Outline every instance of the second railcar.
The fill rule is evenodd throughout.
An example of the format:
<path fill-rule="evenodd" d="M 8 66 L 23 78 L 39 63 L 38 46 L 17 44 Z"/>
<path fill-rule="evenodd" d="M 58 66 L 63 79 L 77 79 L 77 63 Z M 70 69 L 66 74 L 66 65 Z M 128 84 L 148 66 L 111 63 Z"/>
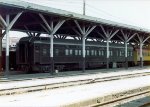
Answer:
<path fill-rule="evenodd" d="M 19 65 L 19 68 L 24 70 L 27 71 L 37 71 L 42 72 L 49 71 L 50 69 L 51 62 L 50 55 L 50 39 L 47 37 L 22 37 L 17 45 L 16 53 L 17 55 L 17 65 Z M 66 40 L 62 39 L 54 39 L 54 55 L 55 69 L 62 70 L 70 70 L 81 69 L 82 67 L 82 41 L 78 41 L 69 39 Z M 86 41 L 86 60 L 85 58 L 86 65 L 86 69 L 97 68 L 103 67 L 106 66 L 106 43 L 104 42 L 100 42 Z M 110 67 L 115 66 L 120 66 L 125 61 L 124 52 L 124 44 L 110 43 Z M 132 63 L 133 61 L 133 50 L 132 46 L 128 46 L 128 61 Z"/>

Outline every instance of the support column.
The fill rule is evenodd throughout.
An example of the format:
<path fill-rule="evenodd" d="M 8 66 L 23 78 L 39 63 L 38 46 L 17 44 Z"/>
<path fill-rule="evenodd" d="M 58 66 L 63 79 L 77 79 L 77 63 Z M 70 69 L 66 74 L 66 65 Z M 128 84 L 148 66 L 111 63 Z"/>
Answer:
<path fill-rule="evenodd" d="M 53 52 L 53 35 L 54 34 L 50 35 L 50 54 L 51 66 L 51 72 L 53 75 L 54 71 L 54 65 Z"/>
<path fill-rule="evenodd" d="M 9 75 L 9 30 L 7 25 L 6 30 L 6 60 L 5 71 L 5 75 Z M 10 16 L 8 15 L 6 15 L 6 22 L 8 26 L 9 24 L 9 22 L 10 18 L 9 20 Z"/>
<path fill-rule="evenodd" d="M 45 27 L 42 23 L 41 25 L 44 29 L 50 36 L 50 61 L 51 69 L 50 73 L 53 74 L 55 69 L 54 70 L 54 65 L 53 50 L 53 41 L 54 35 L 63 24 L 66 20 L 59 20 L 57 24 L 55 26 L 53 20 L 50 20 L 50 25 L 48 22 L 45 18 L 44 15 L 40 14 L 39 13 L 40 18 L 41 18 L 45 25 Z"/>
<path fill-rule="evenodd" d="M 14 24 L 16 22 L 23 12 L 24 11 L 19 12 L 10 22 L 10 15 L 7 14 L 6 17 L 6 22 L 0 14 L 0 22 L 1 20 L 5 29 L 5 32 L 3 33 L 3 37 L 6 33 L 6 58 L 5 71 L 5 75 L 9 75 L 9 32 L 12 27 Z"/>
<path fill-rule="evenodd" d="M 108 70 L 109 68 L 109 54 L 110 56 L 109 47 L 109 39 L 107 39 L 107 47 L 106 51 L 107 57 L 106 55 L 107 61 L 106 60 L 107 68 Z"/>
<path fill-rule="evenodd" d="M 82 71 L 85 72 L 85 38 L 83 36 L 82 41 L 82 58 L 83 56 L 82 63 Z"/>
<path fill-rule="evenodd" d="M 124 32 L 122 29 L 121 32 L 123 36 L 123 38 L 118 35 L 117 35 L 123 42 L 124 40 L 125 48 L 125 68 L 128 69 L 128 55 L 127 52 L 128 54 L 128 50 L 127 43 L 136 35 L 138 34 L 136 33 L 135 33 L 131 35 L 130 36 L 130 32 Z"/>
<path fill-rule="evenodd" d="M 143 65 L 143 51 L 142 53 L 143 50 L 142 49 L 143 45 L 144 44 L 140 43 L 140 66 L 142 69 Z"/>
<path fill-rule="evenodd" d="M 83 23 L 83 26 L 81 26 L 77 20 L 74 20 L 75 23 L 78 29 L 79 30 L 73 29 L 78 35 L 82 37 L 82 72 L 85 72 L 86 65 L 85 54 L 85 41 L 87 36 L 94 30 L 96 26 L 94 25 L 95 26 L 91 25 L 89 25 L 86 27 Z"/>
<path fill-rule="evenodd" d="M 111 59 L 109 57 L 110 57 L 110 52 L 109 52 L 109 41 L 112 39 L 112 37 L 114 37 L 118 33 L 119 29 L 116 30 L 113 32 L 113 30 L 110 31 L 109 30 L 105 30 L 104 27 L 101 25 L 100 26 L 104 34 L 104 36 L 101 34 L 99 33 L 102 37 L 105 38 L 105 40 L 107 40 L 107 43 L 106 43 L 106 54 L 108 55 L 106 56 L 106 65 L 108 70 L 109 69 L 109 60 Z M 105 37 L 104 37 L 105 36 Z"/>
<path fill-rule="evenodd" d="M 0 72 L 2 72 L 2 30 L 0 28 Z"/>
<path fill-rule="evenodd" d="M 125 68 L 128 69 L 128 57 L 127 53 L 128 51 L 127 46 L 127 42 L 125 42 Z"/>
<path fill-rule="evenodd" d="M 145 38 L 141 36 L 140 37 L 138 33 L 137 37 L 138 35 L 140 46 L 140 67 L 143 67 L 143 54 L 142 50 L 143 52 L 142 48 L 144 44 L 150 37 L 150 36 L 149 36 L 144 39 Z"/>

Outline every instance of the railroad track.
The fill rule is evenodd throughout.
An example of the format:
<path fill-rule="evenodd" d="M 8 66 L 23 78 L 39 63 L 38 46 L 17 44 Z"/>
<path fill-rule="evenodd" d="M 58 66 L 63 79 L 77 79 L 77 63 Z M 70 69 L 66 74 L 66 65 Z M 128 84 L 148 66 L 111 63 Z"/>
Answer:
<path fill-rule="evenodd" d="M 78 106 L 85 107 L 89 106 L 87 107 L 123 107 L 118 105 L 123 104 L 131 101 L 136 100 L 140 98 L 142 98 L 146 96 L 149 96 L 150 94 L 150 86 L 146 86 L 144 87 L 139 88 L 123 91 L 124 92 L 112 93 L 112 94 L 100 97 L 97 97 L 92 99 L 88 99 L 84 101 L 78 102 L 71 104 L 63 106 L 66 107 L 76 107 Z M 141 107 L 145 107 L 144 104 L 143 106 L 139 106 Z M 149 104 L 148 102 L 147 106 Z"/>
<path fill-rule="evenodd" d="M 150 86 L 145 86 L 147 87 L 143 87 L 135 89 L 129 90 L 122 92 L 106 96 L 97 98 L 96 97 L 95 102 L 93 99 L 90 106 L 93 107 L 122 107 L 118 105 L 122 104 L 135 100 L 145 97 L 150 95 Z M 139 107 L 147 107 L 144 105 L 149 105 L 150 103 L 146 104 Z M 85 103 L 88 101 L 84 102 Z"/>
<path fill-rule="evenodd" d="M 101 77 L 91 78 L 83 80 L 68 81 L 66 82 L 53 83 L 47 84 L 38 85 L 23 87 L 15 87 L 7 89 L 1 89 L 0 92 L 0 96 L 7 95 L 19 94 L 24 93 L 38 91 L 52 89 L 54 89 L 68 87 L 81 85 L 90 84 L 101 82 L 104 82 L 117 80 L 131 78 L 137 77 L 146 76 L 150 75 L 150 72 L 144 72 L 142 73 L 128 74 L 113 76 Z"/>

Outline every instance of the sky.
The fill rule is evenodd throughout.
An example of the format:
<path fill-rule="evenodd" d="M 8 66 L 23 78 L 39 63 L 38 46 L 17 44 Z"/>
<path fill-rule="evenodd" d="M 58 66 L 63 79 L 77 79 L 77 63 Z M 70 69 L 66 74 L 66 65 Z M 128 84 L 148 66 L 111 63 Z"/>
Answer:
<path fill-rule="evenodd" d="M 86 7 L 85 5 L 86 11 L 86 15 L 96 17 L 113 21 L 123 23 L 140 27 L 148 29 L 150 29 L 150 11 L 149 13 L 150 7 L 150 0 L 85 0 L 86 2 Z M 31 2 L 29 3 L 34 3 L 42 5 L 60 9 L 69 11 L 81 14 L 83 14 L 83 0 L 20 0 L 22 1 Z"/>

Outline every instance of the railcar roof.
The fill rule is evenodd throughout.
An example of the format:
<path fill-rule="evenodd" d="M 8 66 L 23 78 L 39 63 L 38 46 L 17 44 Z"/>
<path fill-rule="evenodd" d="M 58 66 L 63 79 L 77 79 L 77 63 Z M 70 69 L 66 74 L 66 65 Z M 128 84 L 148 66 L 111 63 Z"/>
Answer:
<path fill-rule="evenodd" d="M 37 44 L 50 44 L 49 41 L 50 43 L 50 38 L 48 37 L 24 37 L 18 42 L 22 43 L 20 42 L 25 42 L 29 41 Z M 72 45 L 81 46 L 82 45 L 82 41 L 80 40 L 65 39 L 61 39 L 55 38 L 54 40 L 54 44 L 63 45 Z M 106 47 L 106 42 L 100 42 L 86 41 L 86 46 L 90 46 L 101 47 Z M 124 44 L 118 43 L 109 43 L 111 44 L 110 47 L 123 48 L 124 48 Z M 128 49 L 132 49 L 133 48 L 132 45 L 129 44 L 128 47 Z"/>

